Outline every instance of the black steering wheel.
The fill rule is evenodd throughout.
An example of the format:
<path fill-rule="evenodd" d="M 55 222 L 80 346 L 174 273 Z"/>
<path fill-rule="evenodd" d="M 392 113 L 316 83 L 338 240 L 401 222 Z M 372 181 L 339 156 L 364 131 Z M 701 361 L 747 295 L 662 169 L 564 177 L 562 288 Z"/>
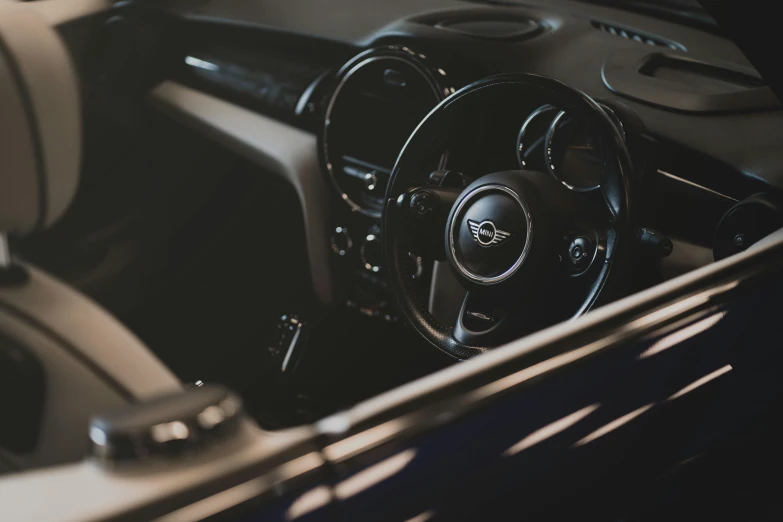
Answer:
<path fill-rule="evenodd" d="M 631 183 L 633 167 L 620 125 L 593 98 L 554 79 L 516 72 L 492 77 L 470 84 L 439 104 L 416 128 L 399 155 L 388 185 L 384 207 L 384 246 L 392 293 L 408 321 L 433 345 L 456 358 L 465 359 L 559 321 L 581 315 L 612 295 L 621 279 L 631 243 Z M 556 107 L 579 121 L 594 139 L 602 161 L 600 186 L 589 192 L 577 192 L 550 173 L 527 170 L 477 171 L 471 178 L 452 164 L 457 152 L 477 142 L 495 120 L 492 111 L 505 111 L 521 100 L 531 100 Z M 454 324 L 440 324 L 428 310 L 424 294 L 419 296 L 406 258 L 413 249 L 447 261 L 454 275 L 467 292 Z"/>

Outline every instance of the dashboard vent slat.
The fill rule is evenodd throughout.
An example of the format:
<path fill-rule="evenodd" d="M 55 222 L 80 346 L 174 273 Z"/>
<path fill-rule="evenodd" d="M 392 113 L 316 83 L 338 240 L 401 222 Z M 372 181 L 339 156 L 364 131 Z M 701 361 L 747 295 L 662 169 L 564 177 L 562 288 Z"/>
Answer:
<path fill-rule="evenodd" d="M 654 35 L 633 29 L 628 28 L 609 23 L 598 21 L 591 21 L 593 27 L 611 35 L 634 41 L 639 43 L 656 47 L 666 48 L 679 51 L 686 51 L 686 49 L 682 44 Z"/>

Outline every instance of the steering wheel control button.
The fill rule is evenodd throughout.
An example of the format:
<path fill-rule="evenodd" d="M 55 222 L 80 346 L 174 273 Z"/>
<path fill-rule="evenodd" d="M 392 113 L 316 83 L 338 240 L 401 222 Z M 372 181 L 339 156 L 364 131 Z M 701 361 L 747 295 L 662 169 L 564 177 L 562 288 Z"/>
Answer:
<path fill-rule="evenodd" d="M 502 281 L 513 275 L 525 259 L 529 250 L 531 226 L 530 213 L 527 205 L 517 193 L 503 185 L 494 184 L 481 186 L 466 195 L 459 203 L 449 227 L 448 241 L 454 263 L 458 271 L 472 281 L 484 284 L 490 284 Z"/>
<path fill-rule="evenodd" d="M 570 270 L 573 274 L 580 274 L 587 270 L 590 266 L 592 261 L 595 248 L 591 240 L 584 236 L 580 236 L 573 239 L 568 246 L 568 255 L 567 260 Z"/>
<path fill-rule="evenodd" d="M 416 218 L 421 219 L 435 212 L 438 205 L 437 196 L 427 191 L 416 192 L 411 198 L 410 203 L 411 214 Z"/>
<path fill-rule="evenodd" d="M 353 248 L 353 242 L 347 228 L 343 227 L 337 227 L 331 238 L 331 247 L 334 253 L 339 256 L 342 257 L 346 256 Z"/>

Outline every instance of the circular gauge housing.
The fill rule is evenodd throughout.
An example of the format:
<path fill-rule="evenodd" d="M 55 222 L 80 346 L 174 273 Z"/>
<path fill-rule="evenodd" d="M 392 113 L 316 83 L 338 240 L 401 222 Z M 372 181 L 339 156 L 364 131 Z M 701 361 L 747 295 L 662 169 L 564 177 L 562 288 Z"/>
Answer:
<path fill-rule="evenodd" d="M 374 234 L 369 234 L 366 237 L 360 249 L 360 259 L 365 269 L 371 272 L 376 273 L 381 272 L 383 254 L 382 247 L 382 242 L 380 237 Z"/>
<path fill-rule="evenodd" d="M 450 90 L 441 86 L 436 74 L 443 78 L 446 72 L 434 73 L 419 56 L 404 48 L 393 47 L 368 51 L 359 55 L 346 64 L 338 73 L 338 83 L 326 108 L 324 129 L 321 138 L 321 152 L 324 166 L 340 196 L 353 210 L 372 217 L 380 216 L 386 184 L 398 155 L 407 139 L 422 119 Z"/>
<path fill-rule="evenodd" d="M 556 179 L 572 191 L 585 192 L 599 189 L 602 181 L 605 162 L 605 152 L 583 123 L 576 118 L 561 110 L 553 119 L 546 134 L 545 160 L 547 171 Z M 604 106 L 607 113 L 622 132 L 622 124 L 611 110 Z"/>
<path fill-rule="evenodd" d="M 520 168 L 524 169 L 542 171 L 546 168 L 544 155 L 546 143 L 547 132 L 554 117 L 558 114 L 559 110 L 555 107 L 550 105 L 543 105 L 531 113 L 524 122 L 521 127 L 517 140 L 517 157 Z"/>

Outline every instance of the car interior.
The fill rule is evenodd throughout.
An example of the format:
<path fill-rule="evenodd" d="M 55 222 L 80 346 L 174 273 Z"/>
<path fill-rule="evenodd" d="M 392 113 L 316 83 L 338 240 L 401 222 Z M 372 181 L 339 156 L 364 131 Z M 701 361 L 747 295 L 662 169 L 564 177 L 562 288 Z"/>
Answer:
<path fill-rule="evenodd" d="M 427 375 L 460 364 L 545 328 L 559 328 L 601 307 L 744 251 L 783 225 L 781 178 L 783 117 L 777 97 L 746 57 L 694 0 L 651 2 L 539 0 L 353 2 L 200 0 L 129 1 L 58 24 L 52 0 L 36 8 L 0 5 L 0 361 L 0 388 L 27 392 L 35 408 L 25 405 L 15 430 L 0 429 L 0 472 L 79 460 L 85 451 L 84 425 L 94 412 L 180 388 L 219 382 L 236 392 L 258 425 L 269 431 L 307 424 Z M 32 432 L 39 450 L 29 452 Z"/>

